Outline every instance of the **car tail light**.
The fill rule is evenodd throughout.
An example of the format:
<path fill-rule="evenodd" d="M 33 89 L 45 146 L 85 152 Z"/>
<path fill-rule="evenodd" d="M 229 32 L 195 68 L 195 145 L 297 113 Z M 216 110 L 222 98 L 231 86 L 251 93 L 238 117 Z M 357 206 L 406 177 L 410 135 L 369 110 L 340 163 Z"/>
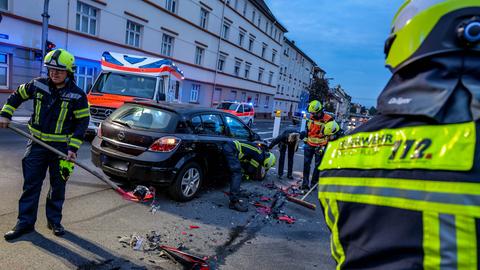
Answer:
<path fill-rule="evenodd" d="M 100 123 L 97 133 L 97 136 L 100 138 L 102 138 L 102 123 Z"/>
<path fill-rule="evenodd" d="M 149 151 L 160 152 L 170 152 L 176 149 L 180 143 L 181 139 L 171 136 L 167 136 L 158 139 L 150 146 Z"/>

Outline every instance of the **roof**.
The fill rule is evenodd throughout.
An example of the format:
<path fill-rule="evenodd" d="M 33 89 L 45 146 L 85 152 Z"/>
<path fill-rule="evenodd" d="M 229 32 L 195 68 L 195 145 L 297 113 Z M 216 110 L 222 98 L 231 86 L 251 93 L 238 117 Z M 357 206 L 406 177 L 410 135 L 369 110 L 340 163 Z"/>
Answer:
<path fill-rule="evenodd" d="M 288 31 L 277 19 L 264 1 L 265 0 L 250 0 L 261 12 L 271 20 L 273 21 L 275 25 L 279 27 L 283 32 L 288 32 Z"/>
<path fill-rule="evenodd" d="M 196 105 L 186 104 L 172 103 L 160 101 L 161 102 L 146 100 L 144 101 L 139 101 L 127 102 L 127 103 L 143 105 L 163 109 L 170 111 L 176 112 L 183 115 L 184 114 L 190 114 L 200 112 L 221 112 L 221 111 L 213 108 L 197 106 Z"/>
<path fill-rule="evenodd" d="M 287 44 L 292 47 L 297 51 L 304 57 L 309 61 L 316 67 L 317 67 L 321 69 L 316 63 L 313 59 L 312 59 L 298 47 L 296 45 L 294 41 L 289 39 L 285 37 L 284 39 Z"/>

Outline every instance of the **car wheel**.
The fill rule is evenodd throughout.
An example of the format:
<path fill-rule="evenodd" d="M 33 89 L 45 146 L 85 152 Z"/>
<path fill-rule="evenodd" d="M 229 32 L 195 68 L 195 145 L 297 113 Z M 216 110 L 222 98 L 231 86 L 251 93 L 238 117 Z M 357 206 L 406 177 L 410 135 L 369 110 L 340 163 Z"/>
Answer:
<path fill-rule="evenodd" d="M 263 181 L 265 178 L 267 174 L 267 172 L 264 167 L 260 167 L 257 171 L 257 172 L 253 180 L 259 181 Z"/>
<path fill-rule="evenodd" d="M 172 198 L 177 201 L 188 201 L 193 199 L 200 189 L 203 179 L 203 172 L 201 167 L 195 162 L 190 162 L 183 166 L 184 167 L 180 170 L 174 183 L 172 183 L 169 189 L 169 192 Z"/>

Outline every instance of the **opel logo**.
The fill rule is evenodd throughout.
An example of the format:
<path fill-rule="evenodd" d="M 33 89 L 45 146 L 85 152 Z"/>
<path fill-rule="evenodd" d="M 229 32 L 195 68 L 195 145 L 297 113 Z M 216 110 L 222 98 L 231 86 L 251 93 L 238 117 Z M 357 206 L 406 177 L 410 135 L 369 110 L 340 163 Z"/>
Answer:
<path fill-rule="evenodd" d="M 123 141 L 125 139 L 125 135 L 123 131 L 122 131 L 118 133 L 117 137 L 119 141 Z"/>

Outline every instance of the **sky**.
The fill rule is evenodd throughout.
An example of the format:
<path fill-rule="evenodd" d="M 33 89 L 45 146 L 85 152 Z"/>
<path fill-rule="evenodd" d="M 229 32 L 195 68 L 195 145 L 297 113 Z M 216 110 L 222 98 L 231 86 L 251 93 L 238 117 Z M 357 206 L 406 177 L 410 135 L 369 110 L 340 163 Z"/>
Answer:
<path fill-rule="evenodd" d="M 323 69 L 327 72 L 327 78 L 334 78 L 330 82 L 332 86 L 340 84 L 352 98 L 352 102 L 359 103 L 369 107 L 376 106 L 376 99 L 390 78 L 391 74 L 384 64 L 384 43 L 390 31 L 390 26 L 394 15 L 404 0 L 288 0 L 265 0 L 275 16 L 288 30 L 286 37 L 294 40 L 296 45 L 301 49 Z"/>

